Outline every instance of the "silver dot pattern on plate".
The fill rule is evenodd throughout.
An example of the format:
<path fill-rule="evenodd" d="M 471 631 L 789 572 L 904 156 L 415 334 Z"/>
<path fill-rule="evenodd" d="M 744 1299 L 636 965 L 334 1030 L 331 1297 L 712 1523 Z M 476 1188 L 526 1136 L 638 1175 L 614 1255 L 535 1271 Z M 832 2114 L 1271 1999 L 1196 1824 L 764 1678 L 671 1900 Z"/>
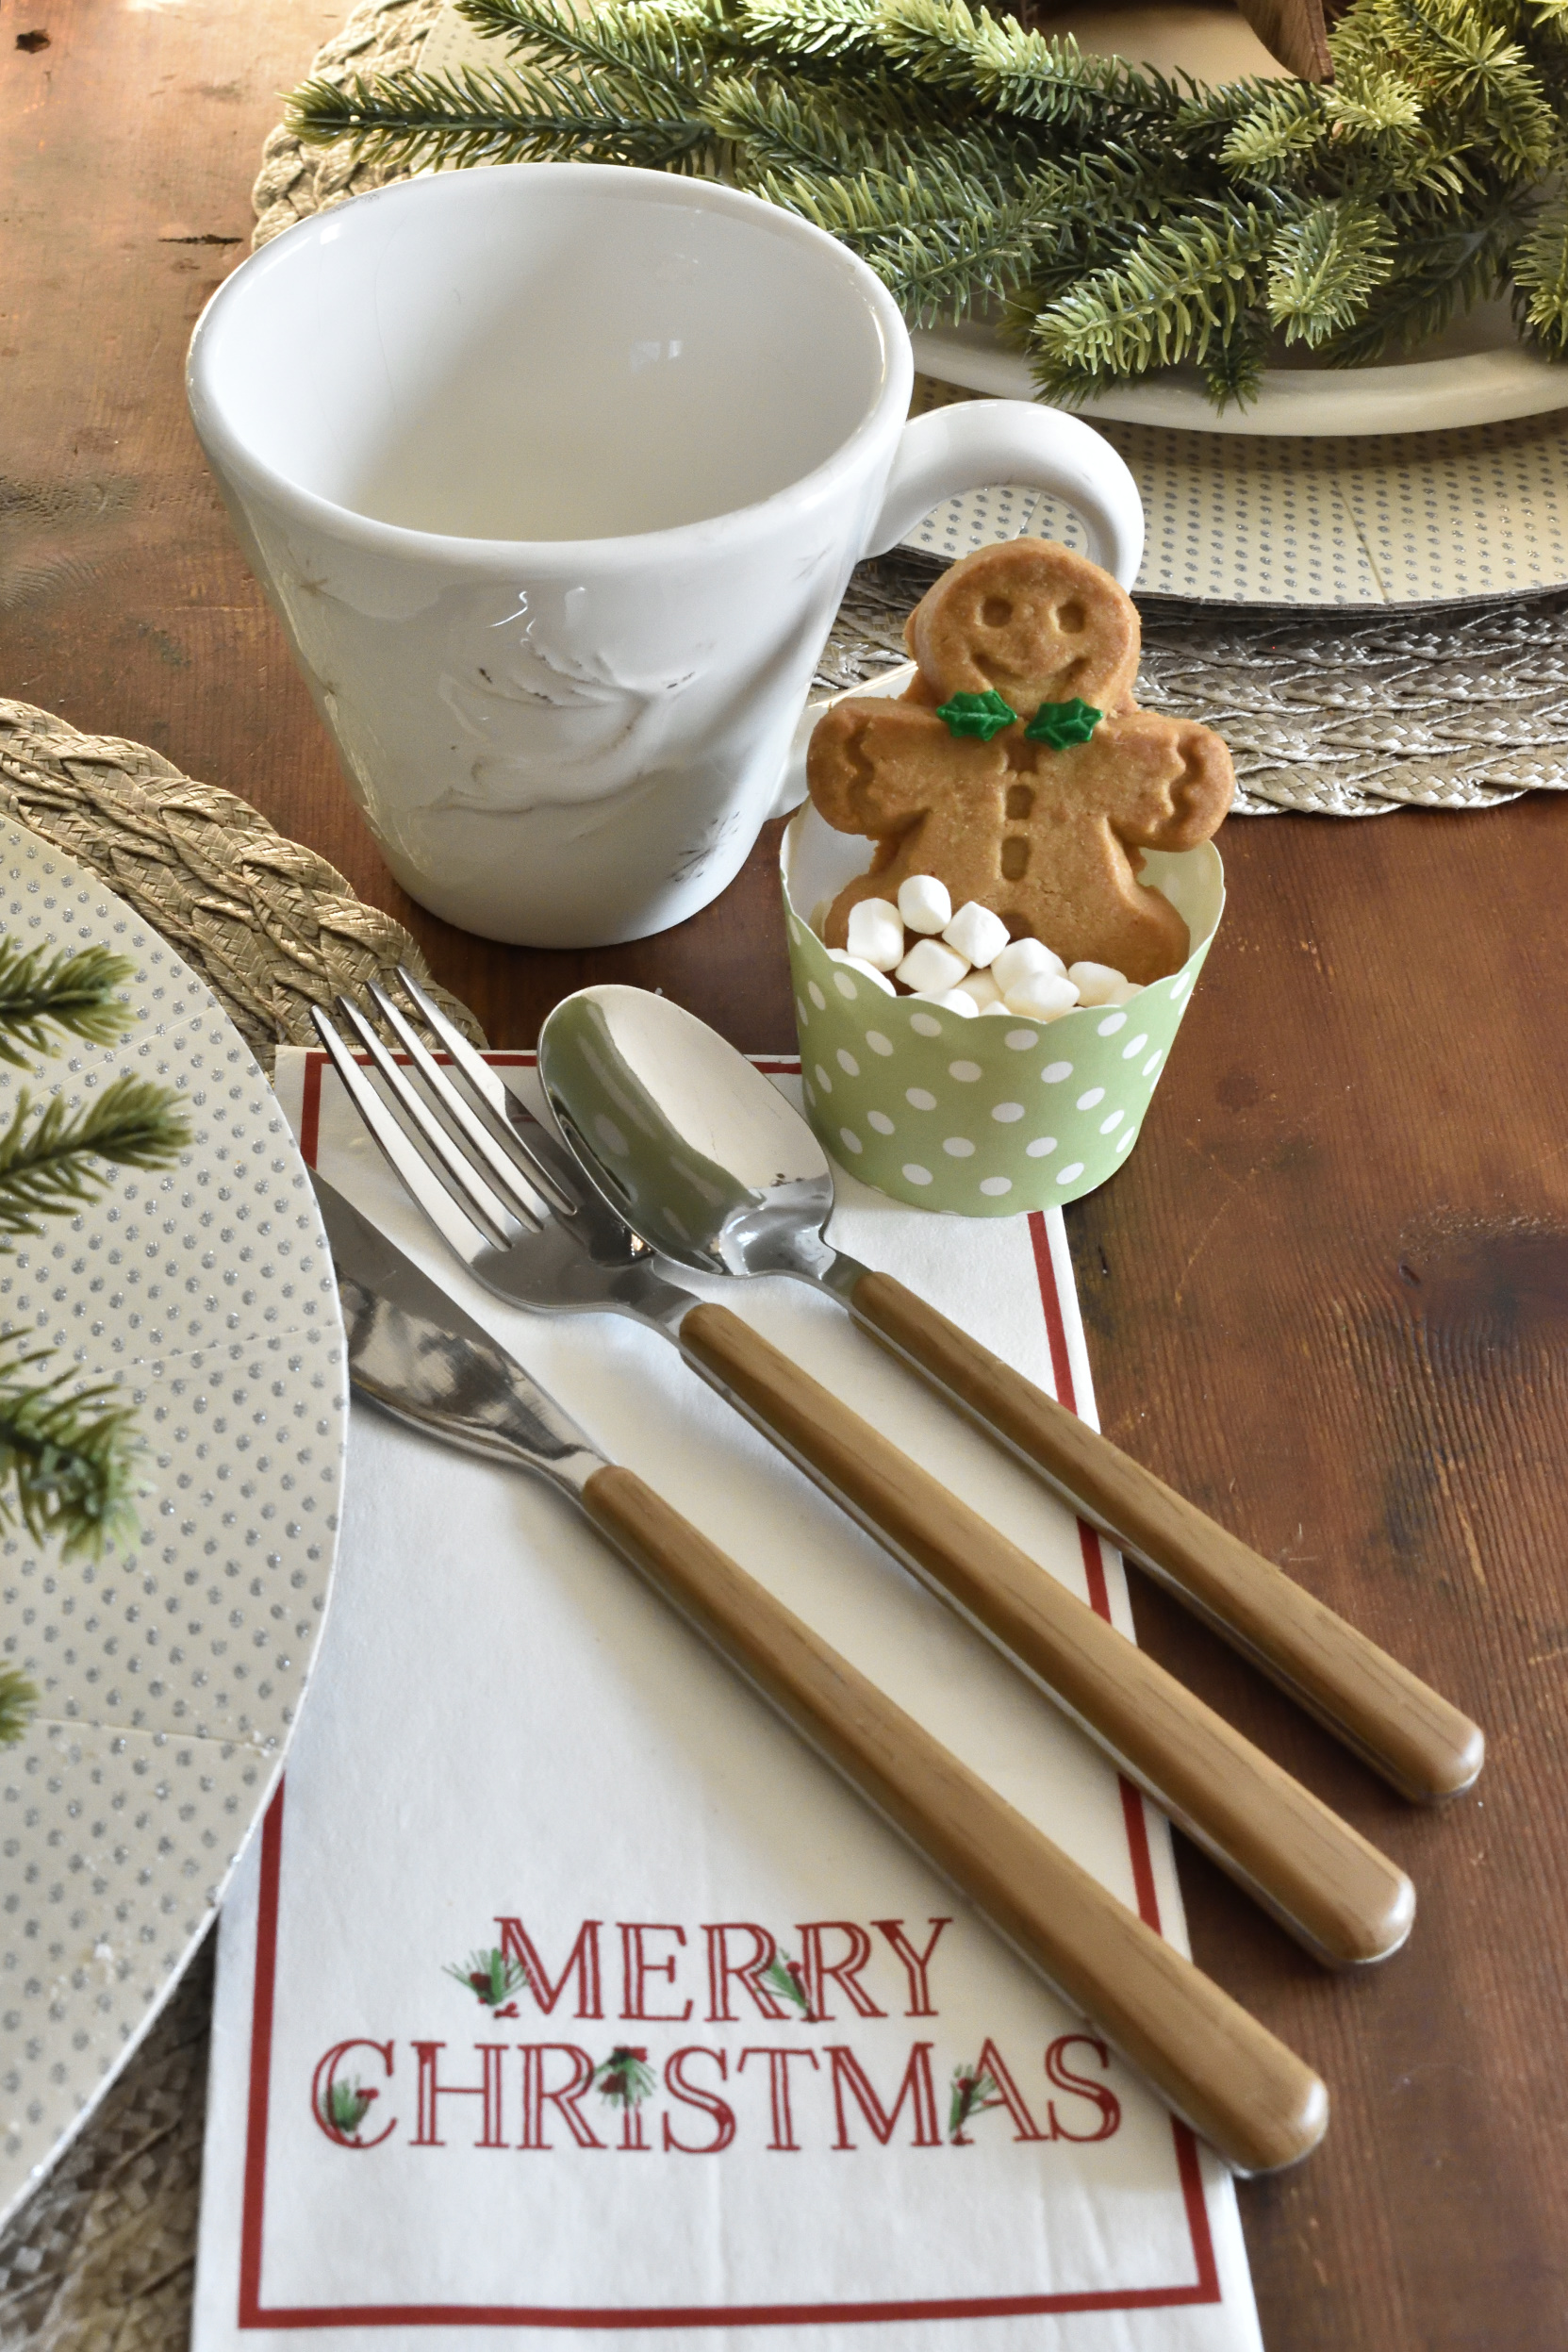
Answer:
<path fill-rule="evenodd" d="M 155 1174 L 117 1170 L 103 1199 L 0 1258 L 0 1333 L 46 1349 L 81 1387 L 112 1379 L 135 1406 L 145 1447 L 137 1538 L 95 1563 L 62 1563 L 15 1529 L 0 1537 L 0 1656 L 37 1682 L 41 1703 L 26 1739 L 0 1753 L 0 2210 L 8 2205 L 111 2074 L 201 1933 L 275 1772 L 300 1703 L 324 1613 L 341 1497 L 347 1388 L 334 1284 L 307 1179 L 271 1087 L 208 991 L 167 945 L 91 880 L 16 828 L 0 824 L 0 929 L 26 943 L 107 944 L 137 965 L 125 992 L 137 1025 L 114 1050 L 73 1049 L 45 1067 L 32 1092 L 83 1103 L 124 1069 L 181 1086 L 194 1136 L 176 1168 Z M 0 1121 L 10 1118 L 24 1074 L 0 1069 Z"/>

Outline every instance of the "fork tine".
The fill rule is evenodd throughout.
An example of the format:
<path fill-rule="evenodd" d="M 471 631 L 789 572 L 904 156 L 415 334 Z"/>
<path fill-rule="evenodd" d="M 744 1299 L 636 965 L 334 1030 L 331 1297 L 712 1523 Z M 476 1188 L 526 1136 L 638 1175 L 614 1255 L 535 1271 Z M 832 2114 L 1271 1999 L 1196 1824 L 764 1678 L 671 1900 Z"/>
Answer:
<path fill-rule="evenodd" d="M 580 1203 L 571 1187 L 577 1172 L 573 1168 L 569 1176 L 552 1166 L 554 1155 L 553 1137 L 536 1122 L 520 1099 L 505 1085 L 502 1075 L 484 1060 L 407 969 L 400 966 L 397 976 L 422 1017 L 467 1082 L 496 1119 L 504 1148 L 521 1158 L 529 1182 L 560 1215 L 574 1216 Z M 538 1131 L 537 1145 L 520 1136 L 507 1108 L 509 1102 Z"/>
<path fill-rule="evenodd" d="M 384 1106 L 411 1143 L 417 1136 L 428 1172 L 439 1180 L 474 1224 L 507 1248 L 528 1228 L 490 1189 L 480 1171 L 466 1157 L 411 1084 L 358 1007 L 346 996 L 339 996 L 337 1008 L 371 1056 L 392 1099 L 392 1105 Z"/>
<path fill-rule="evenodd" d="M 437 1110 L 462 1133 L 500 1196 L 539 1226 L 557 1214 L 557 1188 L 542 1182 L 532 1154 L 501 1113 L 494 1113 L 494 1124 L 460 1092 L 450 1071 L 442 1069 L 423 1038 L 386 991 L 371 981 L 371 995 L 386 1023 L 411 1059 Z"/>
<path fill-rule="evenodd" d="M 470 1265 L 481 1250 L 493 1245 L 493 1237 L 459 1201 L 431 1166 L 369 1081 L 347 1044 L 321 1005 L 311 1006 L 312 1021 L 362 1121 L 404 1186 L 459 1259 Z"/>
<path fill-rule="evenodd" d="M 487 1173 L 502 1198 L 537 1225 L 553 1213 L 553 1204 L 537 1187 L 525 1180 L 524 1171 L 500 1143 L 434 1058 L 395 1002 L 378 985 L 371 984 L 371 992 L 379 1011 L 413 1062 L 438 1111 L 457 1127 L 472 1151 L 483 1160 Z"/>

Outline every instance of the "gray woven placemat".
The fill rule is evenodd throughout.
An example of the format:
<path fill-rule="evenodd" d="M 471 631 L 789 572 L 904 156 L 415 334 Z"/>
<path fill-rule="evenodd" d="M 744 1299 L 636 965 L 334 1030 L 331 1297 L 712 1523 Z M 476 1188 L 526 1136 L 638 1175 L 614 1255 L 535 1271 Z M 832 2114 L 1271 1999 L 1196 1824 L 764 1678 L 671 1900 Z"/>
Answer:
<path fill-rule="evenodd" d="M 1237 814 L 1378 815 L 1406 804 L 1461 810 L 1488 806 L 1533 788 L 1568 789 L 1568 591 L 1521 601 L 1354 615 L 1328 622 L 1316 612 L 1186 606 L 1162 598 L 1142 603 L 1143 655 L 1137 696 L 1151 708 L 1215 726 L 1231 748 L 1238 780 Z M 858 567 L 818 670 L 817 687 L 839 691 L 905 658 L 903 619 L 942 568 L 940 559 L 902 550 Z"/>

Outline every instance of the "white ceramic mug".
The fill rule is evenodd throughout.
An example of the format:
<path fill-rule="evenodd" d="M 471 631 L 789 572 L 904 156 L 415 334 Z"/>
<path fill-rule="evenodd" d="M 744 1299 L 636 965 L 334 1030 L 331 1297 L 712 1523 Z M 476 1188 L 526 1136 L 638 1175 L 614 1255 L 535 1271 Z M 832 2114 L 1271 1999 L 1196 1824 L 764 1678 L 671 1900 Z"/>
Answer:
<path fill-rule="evenodd" d="M 854 562 L 889 547 L 942 497 L 1012 480 L 1061 494 L 1084 519 L 1094 556 L 1128 585 L 1142 555 L 1142 506 L 1122 459 L 1083 422 L 1025 403 L 968 403 L 905 422 L 913 377 L 909 337 L 887 290 L 843 245 L 787 213 L 722 185 L 618 167 L 527 164 L 444 174 L 389 187 L 296 226 L 247 261 L 217 292 L 195 329 L 188 371 L 192 418 L 250 557 L 280 613 L 366 816 L 399 883 L 433 912 L 484 936 L 541 946 L 589 946 L 645 936 L 689 917 L 726 887 L 776 804 L 791 731 Z"/>

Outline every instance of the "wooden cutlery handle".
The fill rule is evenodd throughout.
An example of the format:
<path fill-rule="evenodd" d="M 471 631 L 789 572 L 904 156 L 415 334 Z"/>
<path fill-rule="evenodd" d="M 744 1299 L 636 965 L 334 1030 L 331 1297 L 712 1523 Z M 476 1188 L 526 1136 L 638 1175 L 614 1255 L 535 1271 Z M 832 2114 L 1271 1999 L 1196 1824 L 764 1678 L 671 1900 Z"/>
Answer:
<path fill-rule="evenodd" d="M 1300 2160 L 1321 2138 L 1328 2119 L 1328 2092 L 1307 2065 L 1071 1860 L 639 1480 L 625 1468 L 605 1466 L 587 1480 L 582 1501 L 592 1521 L 859 1791 L 972 1900 L 999 1931 L 1158 2089 L 1162 2096 L 1241 2173 L 1269 2172 Z"/>
<path fill-rule="evenodd" d="M 1404 1794 L 1419 1801 L 1438 1801 L 1468 1788 L 1482 1768 L 1485 1740 L 1478 1727 L 1362 1633 L 893 1278 L 870 1271 L 857 1282 L 850 1304 L 857 1320 L 950 1392 L 963 1406 L 1044 1473 L 1069 1506 L 1102 1529 L 1226 1639 L 1244 1652 Z"/>
<path fill-rule="evenodd" d="M 1413 1916 L 1414 1894 L 1409 1879 L 1357 1832 L 1033 1561 L 725 1307 L 704 1303 L 688 1310 L 679 1328 L 682 1350 L 718 1387 L 914 1569 L 1027 1670 L 1172 1817 L 1312 1951 L 1334 1966 L 1378 1961 L 1403 1943 Z"/>

